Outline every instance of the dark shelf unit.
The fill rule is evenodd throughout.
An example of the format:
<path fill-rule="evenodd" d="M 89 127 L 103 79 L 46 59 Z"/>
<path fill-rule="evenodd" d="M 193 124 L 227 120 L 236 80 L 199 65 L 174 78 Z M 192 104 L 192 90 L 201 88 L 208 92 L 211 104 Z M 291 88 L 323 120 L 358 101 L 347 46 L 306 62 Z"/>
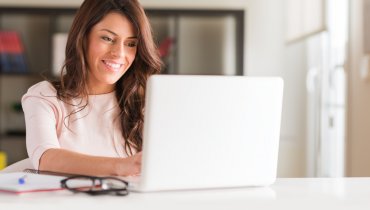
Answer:
<path fill-rule="evenodd" d="M 244 71 L 244 42 L 245 10 L 234 10 L 196 9 L 153 9 L 147 8 L 146 12 L 150 18 L 157 17 L 168 17 L 173 18 L 176 23 L 174 32 L 176 37 L 181 37 L 181 33 L 179 33 L 178 23 L 181 18 L 188 17 L 194 17 L 213 18 L 229 16 L 235 19 L 235 36 L 233 37 L 235 40 L 235 71 L 234 75 L 243 75 Z M 177 70 L 178 66 L 175 65 L 175 69 L 172 73 L 178 73 Z M 177 64 L 179 59 L 177 56 L 174 62 Z M 175 49 L 174 55 L 178 54 Z M 154 28 L 154 34 L 156 31 Z"/>
<path fill-rule="evenodd" d="M 182 35 L 179 31 L 179 22 L 184 18 L 198 17 L 201 18 L 218 18 L 228 16 L 232 17 L 235 21 L 235 26 L 233 30 L 235 30 L 235 54 L 235 70 L 233 74 L 238 75 L 243 75 L 244 63 L 244 38 L 245 10 L 226 10 L 204 9 L 168 9 L 146 8 L 146 12 L 150 20 L 155 18 L 172 19 L 175 25 L 172 30 L 172 36 L 175 36 L 175 41 L 180 40 Z M 41 72 L 48 77 L 51 70 L 51 37 L 55 32 L 68 32 L 69 25 L 64 23 L 64 29 L 60 29 L 60 23 L 58 23 L 59 17 L 70 17 L 72 19 L 77 10 L 76 8 L 72 8 L 54 7 L 50 8 L 40 7 L 0 7 L 0 30 L 5 28 L 3 19 L 12 16 L 29 16 L 36 19 L 34 25 L 39 20 L 44 26 L 43 30 L 46 38 L 43 52 L 46 56 L 44 60 L 45 64 L 41 68 L 32 69 L 34 65 L 30 64 L 32 73 L 37 73 Z M 179 57 L 178 48 L 175 46 L 171 53 L 175 56 L 172 60 L 173 63 L 172 67 L 174 69 L 167 73 L 177 74 L 179 73 L 178 69 Z M 162 37 L 160 37 L 164 30 L 156 29 L 155 23 L 152 23 L 154 36 L 158 43 L 160 42 Z M 26 56 L 32 60 L 36 60 L 32 58 L 34 49 L 30 49 L 26 47 Z M 22 37 L 29 36 L 29 34 L 21 33 Z M 16 29 L 16 26 L 12 25 L 10 29 Z M 213 74 L 221 74 L 217 72 Z M 194 46 L 195 51 L 197 46 Z"/>

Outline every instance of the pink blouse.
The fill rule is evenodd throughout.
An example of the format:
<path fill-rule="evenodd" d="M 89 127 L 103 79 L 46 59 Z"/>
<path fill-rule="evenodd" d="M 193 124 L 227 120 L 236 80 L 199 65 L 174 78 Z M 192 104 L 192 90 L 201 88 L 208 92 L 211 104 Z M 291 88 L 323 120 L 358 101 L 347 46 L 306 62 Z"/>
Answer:
<path fill-rule="evenodd" d="M 22 98 L 22 105 L 25 115 L 27 152 L 36 170 L 39 166 L 39 161 L 43 153 L 50 148 L 61 148 L 89 155 L 111 157 L 128 157 L 124 150 L 124 140 L 121 133 L 119 121 L 119 109 L 115 95 L 115 92 L 98 95 L 88 95 L 89 106 L 79 111 L 79 107 L 84 104 L 80 99 L 74 99 L 71 103 L 78 106 L 74 106 L 57 99 L 55 89 L 48 81 L 43 81 L 32 86 Z M 73 111 L 78 111 L 74 114 L 70 115 Z"/>

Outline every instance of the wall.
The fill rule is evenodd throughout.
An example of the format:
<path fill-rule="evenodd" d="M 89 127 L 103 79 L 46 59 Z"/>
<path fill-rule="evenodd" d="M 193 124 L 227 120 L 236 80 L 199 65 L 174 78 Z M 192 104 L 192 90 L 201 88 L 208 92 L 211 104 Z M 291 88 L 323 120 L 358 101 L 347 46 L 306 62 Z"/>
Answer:
<path fill-rule="evenodd" d="M 240 8 L 245 6 L 247 1 L 243 0 L 233 0 L 229 1 L 221 0 L 199 0 L 195 2 L 193 1 L 177 0 L 179 1 L 163 0 L 139 0 L 143 5 L 147 7 L 158 8 L 200 8 L 198 7 L 206 8 L 210 7 L 214 8 L 225 9 L 236 8 Z M 61 1 L 43 0 L 16 0 L 18 1 L 10 0 L 1 0 L 0 3 L 1 5 L 22 6 L 26 5 L 29 6 L 34 6 L 41 7 L 39 6 L 51 7 L 55 6 L 70 7 L 76 7 L 80 5 L 83 0 L 65 0 Z"/>
<path fill-rule="evenodd" d="M 305 58 L 305 47 L 304 43 L 297 43 L 289 45 L 285 45 L 284 20 L 284 0 L 251 0 L 246 6 L 247 13 L 246 34 L 246 46 L 245 71 L 247 75 L 258 76 L 281 76 L 285 83 L 281 131 L 281 136 L 279 156 L 279 164 L 278 175 L 281 177 L 300 177 L 306 175 L 306 104 L 307 94 L 305 88 L 306 65 Z"/>
<path fill-rule="evenodd" d="M 370 176 L 370 168 L 369 164 L 370 160 L 370 131 L 369 127 L 370 123 L 370 80 L 365 81 L 361 76 L 359 72 L 361 60 L 364 54 L 363 27 L 362 14 L 363 16 L 362 8 L 363 9 L 362 5 L 363 1 L 370 1 L 368 0 L 358 0 L 354 1 L 350 1 L 350 45 L 349 49 L 350 59 L 348 74 L 348 112 L 347 116 L 348 120 L 347 153 L 347 176 Z"/>
<path fill-rule="evenodd" d="M 19 0 L 15 1 L 11 0 L 0 0 L 1 7 L 2 6 L 26 6 L 45 7 L 52 7 L 56 6 L 69 7 L 76 7 L 81 4 L 82 0 L 65 0 L 61 1 L 43 0 Z"/>
<path fill-rule="evenodd" d="M 305 61 L 304 57 L 305 48 L 304 44 L 299 43 L 288 46 L 285 45 L 283 16 L 284 12 L 284 0 L 199 0 L 195 1 L 181 0 L 140 0 L 145 7 L 160 8 L 199 8 L 222 9 L 246 9 L 245 41 L 245 74 L 253 76 L 279 76 L 283 77 L 285 84 L 284 99 L 281 132 L 281 142 L 280 146 L 278 176 L 283 177 L 296 177 L 305 176 L 306 160 L 305 162 L 306 134 L 305 130 L 306 124 L 306 99 L 307 95 L 305 89 Z M 61 6 L 78 6 L 82 0 L 67 0 L 61 1 L 39 0 L 1 0 L 0 5 Z"/>

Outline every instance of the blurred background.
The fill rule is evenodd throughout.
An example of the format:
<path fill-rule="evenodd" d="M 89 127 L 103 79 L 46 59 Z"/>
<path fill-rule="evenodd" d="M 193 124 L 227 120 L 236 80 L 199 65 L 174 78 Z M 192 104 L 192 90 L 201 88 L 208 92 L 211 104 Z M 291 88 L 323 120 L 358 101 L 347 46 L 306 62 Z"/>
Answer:
<path fill-rule="evenodd" d="M 370 33 L 370 0 L 199 0 L 195 1 L 177 0 L 141 0 L 151 22 L 155 39 L 158 45 L 161 56 L 165 64 L 164 73 L 175 74 L 242 75 L 255 76 L 281 76 L 285 82 L 278 169 L 278 177 L 319 177 L 370 176 L 370 77 L 369 73 Z M 21 97 L 31 85 L 48 77 L 57 77 L 64 57 L 64 49 L 68 31 L 76 10 L 83 0 L 66 0 L 62 1 L 42 0 L 0 0 L 0 168 L 27 157 L 25 146 L 25 129 L 22 110 L 20 106 Z"/>

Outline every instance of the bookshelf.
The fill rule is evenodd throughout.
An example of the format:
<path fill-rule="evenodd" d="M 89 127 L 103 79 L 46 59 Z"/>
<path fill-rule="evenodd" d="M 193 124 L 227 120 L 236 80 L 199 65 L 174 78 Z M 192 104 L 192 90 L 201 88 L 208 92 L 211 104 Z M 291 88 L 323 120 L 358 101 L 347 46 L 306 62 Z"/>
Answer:
<path fill-rule="evenodd" d="M 244 10 L 186 9 L 157 9 L 147 8 L 146 11 L 150 19 L 155 39 L 159 46 L 170 40 L 170 52 L 165 59 L 166 61 L 168 73 L 179 74 L 222 74 L 243 75 L 244 41 L 244 22 L 245 14 Z M 68 32 L 77 8 L 69 8 L 55 7 L 51 8 L 43 7 L 0 7 L 0 30 L 6 30 L 17 31 L 21 39 L 24 44 L 27 67 L 30 74 L 43 74 L 47 76 L 52 75 L 53 35 Z"/>
<path fill-rule="evenodd" d="M 244 67 L 244 22 L 245 14 L 244 10 L 184 9 L 171 9 L 145 8 L 153 29 L 154 38 L 160 49 L 165 66 L 163 73 L 176 74 L 206 74 L 217 75 L 221 74 L 234 75 L 242 75 Z M 15 103 L 19 103 L 22 96 L 33 83 L 55 76 L 54 58 L 55 52 L 53 41 L 57 35 L 67 34 L 77 8 L 59 7 L 6 7 L 0 5 L 0 31 L 14 31 L 18 33 L 24 47 L 23 51 L 27 68 L 26 72 L 17 71 L 11 72 L 0 71 L 0 151 L 7 146 L 7 153 L 14 152 L 9 142 L 20 142 L 24 137 L 25 128 L 22 113 L 17 113 L 11 108 Z M 17 161 L 26 153 L 21 148 L 22 154 L 9 155 L 9 163 Z M 56 51 L 64 56 L 64 47 Z M 19 143 L 14 143 L 16 148 L 20 147 Z"/>

